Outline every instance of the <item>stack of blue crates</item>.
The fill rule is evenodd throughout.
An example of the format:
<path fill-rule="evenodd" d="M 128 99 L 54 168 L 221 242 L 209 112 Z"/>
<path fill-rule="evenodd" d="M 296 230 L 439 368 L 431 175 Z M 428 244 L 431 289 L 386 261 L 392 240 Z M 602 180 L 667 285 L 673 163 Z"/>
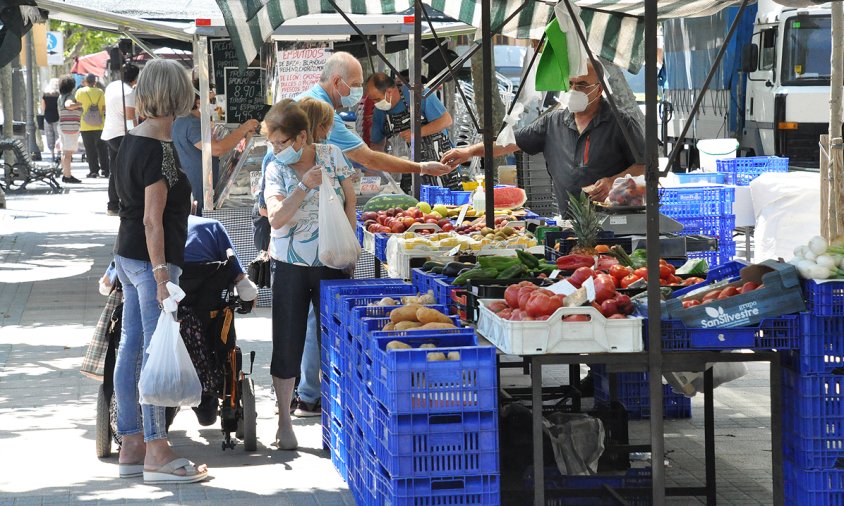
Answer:
<path fill-rule="evenodd" d="M 420 294 L 424 294 L 432 290 L 437 304 L 449 307 L 451 299 L 451 290 L 454 288 L 451 283 L 455 278 L 446 276 L 441 274 L 435 274 L 430 272 L 426 272 L 419 268 L 413 268 L 411 275 L 411 282 Z"/>
<path fill-rule="evenodd" d="M 624 406 L 628 413 L 628 419 L 633 420 L 650 419 L 649 373 L 635 372 L 627 373 L 616 373 L 616 389 L 614 398 Z M 691 417 L 691 399 L 683 395 L 674 393 L 670 386 L 663 384 L 663 411 L 665 419 L 685 419 Z M 610 376 L 603 365 L 592 365 L 591 370 L 593 378 L 595 406 L 608 407 L 613 398 L 610 386 Z"/>
<path fill-rule="evenodd" d="M 787 504 L 841 504 L 844 497 L 844 282 L 818 283 L 808 280 L 804 286 L 808 311 L 800 315 L 802 336 L 798 350 L 789 354 L 783 372 L 782 405 L 785 500 Z"/>
<path fill-rule="evenodd" d="M 417 288 L 398 280 L 359 280 L 322 283 L 323 373 L 330 380 L 323 383 L 323 445 L 330 450 L 335 466 L 347 481 L 357 504 L 425 505 L 430 504 L 468 504 L 491 505 L 500 503 L 497 409 L 497 380 L 494 348 L 478 346 L 473 329 L 459 328 L 428 333 L 423 331 L 385 332 L 381 330 L 390 321 L 389 312 L 396 308 L 371 305 L 381 297 L 415 294 Z M 412 345 L 414 349 L 386 350 L 387 344 L 395 339 Z M 430 361 L 429 353 L 441 353 L 452 360 Z M 419 349 L 420 344 L 433 344 L 437 349 Z M 338 331 L 331 340 L 325 338 L 332 330 Z M 429 306 L 444 313 L 444 306 Z"/>
<path fill-rule="evenodd" d="M 716 166 L 718 173 L 724 175 L 724 183 L 739 186 L 748 186 L 752 180 L 767 172 L 788 172 L 789 166 L 789 159 L 784 157 L 768 156 L 761 156 L 757 157 L 748 157 L 716 160 Z"/>
<path fill-rule="evenodd" d="M 684 228 L 680 235 L 703 235 L 717 238 L 719 247 L 717 251 L 688 252 L 688 257 L 705 259 L 710 266 L 720 265 L 733 259 L 736 253 L 736 245 L 733 235 L 735 220 L 733 205 L 735 201 L 735 188 L 723 186 L 690 186 L 664 188 L 660 190 L 660 212 L 682 224 Z"/>

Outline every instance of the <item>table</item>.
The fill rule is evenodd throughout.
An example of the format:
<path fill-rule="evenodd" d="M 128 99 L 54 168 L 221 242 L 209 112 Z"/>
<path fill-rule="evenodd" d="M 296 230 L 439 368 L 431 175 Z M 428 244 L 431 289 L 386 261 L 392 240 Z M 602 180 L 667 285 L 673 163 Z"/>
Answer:
<path fill-rule="evenodd" d="M 770 363 L 772 471 L 774 506 L 783 505 L 781 393 L 781 357 L 776 351 L 758 351 L 752 354 L 723 353 L 716 351 L 672 351 L 663 353 L 663 372 L 704 371 L 704 419 L 705 483 L 704 487 L 678 487 L 666 488 L 666 496 L 706 496 L 708 505 L 716 505 L 716 485 L 714 433 L 713 377 L 711 368 L 706 369 L 706 363 L 730 362 L 766 361 Z M 633 353 L 573 354 L 537 355 L 524 357 L 531 366 L 533 455 L 534 469 L 534 505 L 543 506 L 545 502 L 542 410 L 535 407 L 542 405 L 542 367 L 548 365 L 573 364 L 606 364 L 608 372 L 633 371 L 647 371 L 648 352 Z M 651 420 L 652 432 L 656 423 L 658 433 L 662 433 L 663 420 Z M 623 505 L 624 499 L 614 491 L 609 491 Z M 663 463 L 663 456 L 652 456 L 652 461 Z"/>

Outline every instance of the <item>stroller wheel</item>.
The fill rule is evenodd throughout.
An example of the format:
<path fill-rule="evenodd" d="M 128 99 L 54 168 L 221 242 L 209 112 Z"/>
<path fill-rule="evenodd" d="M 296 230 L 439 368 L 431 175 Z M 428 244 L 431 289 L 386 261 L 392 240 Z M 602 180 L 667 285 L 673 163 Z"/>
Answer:
<path fill-rule="evenodd" d="M 241 387 L 243 414 L 242 422 L 244 446 L 246 451 L 257 451 L 257 446 L 256 428 L 257 420 L 255 401 L 254 384 L 251 378 L 247 377 L 241 380 Z"/>
<path fill-rule="evenodd" d="M 104 390 L 104 386 L 101 384 L 98 390 L 97 402 L 96 425 L 96 452 L 98 458 L 110 457 L 111 453 L 112 433 L 110 415 L 110 409 L 111 399 L 106 397 Z"/>

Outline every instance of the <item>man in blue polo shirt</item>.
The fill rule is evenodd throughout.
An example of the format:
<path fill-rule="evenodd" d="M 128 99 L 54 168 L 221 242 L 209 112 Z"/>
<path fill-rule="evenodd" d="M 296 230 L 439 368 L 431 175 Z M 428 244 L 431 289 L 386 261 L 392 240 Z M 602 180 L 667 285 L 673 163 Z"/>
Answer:
<path fill-rule="evenodd" d="M 378 72 L 368 77 L 365 88 L 367 96 L 376 103 L 373 114 L 370 140 L 375 150 L 384 151 L 387 138 L 400 137 L 405 142 L 410 143 L 412 121 L 409 110 L 410 90 L 405 84 L 398 85 L 395 79 L 382 72 Z M 422 99 L 421 113 L 422 117 L 422 133 L 421 152 L 422 160 L 440 160 L 443 154 L 453 147 L 447 130 L 454 121 L 439 99 L 434 94 Z M 439 178 L 423 176 L 423 184 L 454 187 L 460 184 L 458 178 L 453 173 Z M 412 180 L 406 173 L 401 180 L 403 191 L 409 191 Z"/>

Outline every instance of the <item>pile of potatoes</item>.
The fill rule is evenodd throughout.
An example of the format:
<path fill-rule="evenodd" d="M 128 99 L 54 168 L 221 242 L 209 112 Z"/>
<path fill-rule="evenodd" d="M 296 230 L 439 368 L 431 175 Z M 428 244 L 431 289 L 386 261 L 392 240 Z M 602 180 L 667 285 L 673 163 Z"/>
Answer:
<path fill-rule="evenodd" d="M 457 351 L 450 351 L 447 356 L 442 352 L 428 352 L 425 359 L 429 362 L 434 361 L 460 361 L 460 353 Z M 412 346 L 400 341 L 394 340 L 387 343 L 386 348 L 387 351 L 394 350 L 414 349 Z M 436 345 L 431 343 L 426 343 L 419 346 L 419 349 L 436 349 Z"/>
<path fill-rule="evenodd" d="M 419 305 L 409 305 L 395 309 L 390 312 L 390 322 L 381 330 L 388 331 L 397 330 L 401 331 L 410 330 L 434 330 L 456 328 L 451 318 L 437 310 Z"/>

